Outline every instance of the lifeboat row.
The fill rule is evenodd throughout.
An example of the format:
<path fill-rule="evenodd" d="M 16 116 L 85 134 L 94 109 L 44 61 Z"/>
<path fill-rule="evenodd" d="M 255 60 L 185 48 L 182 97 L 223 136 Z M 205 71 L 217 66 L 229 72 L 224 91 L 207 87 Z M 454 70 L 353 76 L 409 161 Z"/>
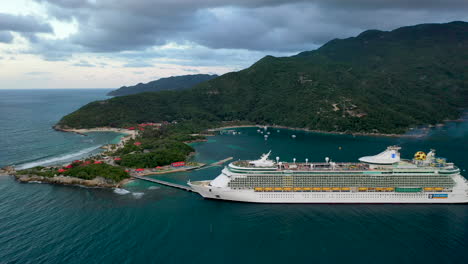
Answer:
<path fill-rule="evenodd" d="M 338 192 L 340 191 L 345 192 L 349 192 L 351 188 L 347 187 L 341 187 L 343 188 L 335 187 L 332 188 L 328 187 L 256 187 L 253 189 L 257 192 L 285 192 L 289 192 L 293 191 L 297 192 L 302 191 L 334 191 Z"/>
<path fill-rule="evenodd" d="M 352 189 L 348 187 L 291 187 L 256 187 L 253 189 L 257 192 L 289 192 L 293 191 L 297 192 L 304 191 L 323 191 L 328 192 L 326 191 L 339 192 L 348 192 Z M 392 192 L 396 189 L 392 187 L 374 187 L 376 188 L 370 187 L 360 187 L 356 189 L 360 192 L 366 192 L 370 191 L 381 192 Z M 445 190 L 441 187 L 427 187 L 422 189 L 427 192 L 439 192 Z"/>

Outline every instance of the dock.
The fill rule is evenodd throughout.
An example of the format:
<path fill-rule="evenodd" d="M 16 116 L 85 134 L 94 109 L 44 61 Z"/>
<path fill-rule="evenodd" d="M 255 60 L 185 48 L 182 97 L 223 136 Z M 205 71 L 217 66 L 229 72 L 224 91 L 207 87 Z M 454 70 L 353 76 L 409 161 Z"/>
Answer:
<path fill-rule="evenodd" d="M 194 190 L 190 187 L 189 186 L 172 183 L 165 181 L 159 180 L 152 178 L 141 176 L 134 175 L 133 178 L 156 183 L 167 186 L 183 190 L 191 192 L 194 192 Z"/>
<path fill-rule="evenodd" d="M 191 192 L 196 192 L 190 187 L 185 185 L 177 184 L 165 181 L 152 178 L 148 177 L 145 177 L 146 174 L 140 175 L 133 173 L 131 176 L 136 179 L 147 181 L 179 189 Z M 215 162 L 207 166 L 205 165 L 199 167 L 191 168 L 188 170 L 183 170 L 185 171 L 194 170 L 198 170 L 221 165 L 226 162 L 233 159 L 233 157 L 228 157 L 228 158 Z M 149 175 L 154 175 L 159 173 L 149 173 L 147 174 Z"/>
<path fill-rule="evenodd" d="M 228 158 L 212 163 L 208 165 L 203 166 L 199 168 L 193 169 L 194 170 L 199 170 L 208 168 L 216 166 L 219 166 L 228 161 L 233 159 L 233 157 L 228 157 Z"/>

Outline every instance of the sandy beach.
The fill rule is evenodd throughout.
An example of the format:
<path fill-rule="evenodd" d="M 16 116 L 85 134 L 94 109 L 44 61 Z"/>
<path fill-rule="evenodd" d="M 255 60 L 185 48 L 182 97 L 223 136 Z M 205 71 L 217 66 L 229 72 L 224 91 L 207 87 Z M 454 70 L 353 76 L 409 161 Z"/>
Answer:
<path fill-rule="evenodd" d="M 122 128 L 104 127 L 100 127 L 85 129 L 81 129 L 63 128 L 55 126 L 54 129 L 59 131 L 66 132 L 77 133 L 75 134 L 86 135 L 87 133 L 94 132 L 113 132 L 118 133 L 125 134 L 128 136 L 121 137 L 115 148 L 112 150 L 116 150 L 121 148 L 124 147 L 125 143 L 131 139 L 135 139 L 138 135 L 138 131 L 136 130 L 131 130 Z M 110 145 L 105 145 L 101 147 L 108 150 L 110 149 Z"/>

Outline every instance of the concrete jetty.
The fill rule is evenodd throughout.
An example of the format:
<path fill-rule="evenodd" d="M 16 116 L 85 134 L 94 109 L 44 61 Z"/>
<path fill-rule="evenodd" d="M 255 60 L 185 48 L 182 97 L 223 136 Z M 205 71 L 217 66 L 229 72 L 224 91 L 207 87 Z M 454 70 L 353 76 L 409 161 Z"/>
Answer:
<path fill-rule="evenodd" d="M 180 189 L 191 192 L 195 192 L 194 191 L 191 187 L 183 185 L 172 183 L 165 181 L 159 180 L 152 178 L 141 176 L 133 175 L 134 178 L 142 180 L 156 183 L 167 186 Z"/>
<path fill-rule="evenodd" d="M 148 177 L 146 177 L 143 175 L 132 174 L 132 177 L 138 179 L 146 181 L 152 182 L 171 187 L 191 192 L 196 192 L 190 187 L 185 185 L 177 184 L 165 181 L 152 178 Z M 233 159 L 233 157 L 228 157 L 228 158 L 215 162 L 207 166 L 204 166 L 200 168 L 194 168 L 190 170 L 197 170 L 206 168 L 220 165 L 228 161 Z M 155 174 L 157 173 L 153 173 L 153 175 Z"/>

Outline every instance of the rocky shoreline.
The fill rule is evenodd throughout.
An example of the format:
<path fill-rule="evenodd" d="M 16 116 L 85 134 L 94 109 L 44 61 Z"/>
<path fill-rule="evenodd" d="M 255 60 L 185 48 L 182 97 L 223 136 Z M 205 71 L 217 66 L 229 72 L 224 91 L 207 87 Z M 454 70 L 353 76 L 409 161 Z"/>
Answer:
<path fill-rule="evenodd" d="M 426 132 L 415 134 L 395 134 L 377 133 L 355 132 L 346 132 L 332 131 L 316 130 L 305 128 L 299 128 L 291 127 L 276 125 L 260 125 L 246 125 L 230 126 L 226 126 L 215 128 L 209 129 L 210 132 L 218 131 L 226 129 L 237 128 L 244 128 L 255 127 L 260 128 L 265 127 L 274 128 L 278 129 L 278 128 L 282 129 L 295 130 L 308 132 L 325 134 L 340 135 L 368 136 L 383 137 L 396 137 L 411 138 L 415 138 L 424 137 L 426 134 Z"/>
<path fill-rule="evenodd" d="M 64 176 L 47 177 L 35 175 L 14 175 L 17 181 L 22 183 L 37 182 L 62 185 L 70 185 L 91 187 L 106 188 L 117 188 L 121 187 L 130 181 L 132 179 L 126 179 L 121 181 L 117 183 L 114 182 L 101 177 L 97 177 L 91 180 L 87 180 L 74 177 Z"/>

